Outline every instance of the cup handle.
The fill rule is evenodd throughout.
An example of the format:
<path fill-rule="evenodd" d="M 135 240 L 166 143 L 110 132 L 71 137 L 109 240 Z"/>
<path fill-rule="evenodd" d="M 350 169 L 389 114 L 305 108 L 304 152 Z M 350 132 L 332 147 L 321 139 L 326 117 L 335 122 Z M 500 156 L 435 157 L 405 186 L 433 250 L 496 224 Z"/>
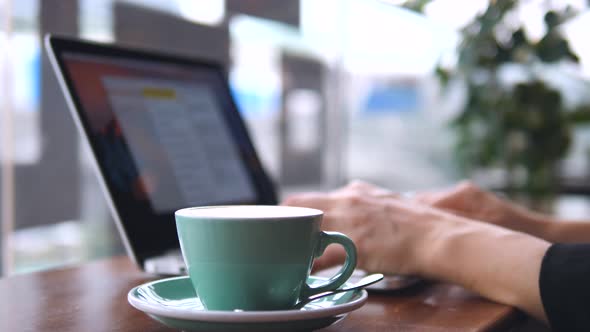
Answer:
<path fill-rule="evenodd" d="M 344 247 L 347 256 L 345 263 L 339 271 L 325 283 L 315 287 L 312 287 L 306 284 L 301 296 L 302 300 L 316 294 L 337 289 L 349 279 L 355 269 L 357 260 L 357 253 L 356 248 L 352 240 L 342 233 L 322 231 L 320 235 L 319 245 L 316 254 L 316 258 L 321 256 L 329 244 L 338 244 Z"/>

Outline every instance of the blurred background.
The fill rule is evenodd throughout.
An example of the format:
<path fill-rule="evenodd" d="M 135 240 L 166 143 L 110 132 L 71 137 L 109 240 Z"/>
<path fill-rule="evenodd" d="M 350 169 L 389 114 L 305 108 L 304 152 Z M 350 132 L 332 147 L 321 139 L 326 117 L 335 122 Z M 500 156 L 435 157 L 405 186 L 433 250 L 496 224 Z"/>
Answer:
<path fill-rule="evenodd" d="M 590 216 L 590 46 L 590 14 L 587 0 L 467 0 L 397 1 L 359 0 L 133 0 L 0 0 L 0 150 L 1 276 L 75 263 L 123 253 L 123 249 L 95 175 L 88 149 L 77 133 L 41 44 L 42 36 L 48 32 L 100 41 L 157 49 L 223 62 L 229 74 L 231 87 L 263 163 L 284 195 L 303 190 L 331 190 L 353 179 L 362 179 L 398 191 L 414 191 L 448 186 L 462 178 L 470 178 L 485 187 L 516 197 L 530 206 L 571 218 Z"/>

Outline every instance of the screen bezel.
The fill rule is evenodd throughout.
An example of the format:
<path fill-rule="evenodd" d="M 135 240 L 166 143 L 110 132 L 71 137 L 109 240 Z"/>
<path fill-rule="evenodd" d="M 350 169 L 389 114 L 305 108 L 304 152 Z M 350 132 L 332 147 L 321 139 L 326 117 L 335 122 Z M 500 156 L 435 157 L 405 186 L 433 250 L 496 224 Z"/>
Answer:
<path fill-rule="evenodd" d="M 252 204 L 275 205 L 277 201 L 273 183 L 263 168 L 257 155 L 245 125 L 239 113 L 227 82 L 227 76 L 222 66 L 217 63 L 170 54 L 130 48 L 49 35 L 45 35 L 45 45 L 73 117 L 80 132 L 90 147 L 101 185 L 128 253 L 139 266 L 143 268 L 145 260 L 179 248 L 173 211 L 162 213 L 147 211 L 140 215 L 125 208 L 125 199 L 114 194 L 113 185 L 105 174 L 104 160 L 90 132 L 90 126 L 75 86 L 69 74 L 64 61 L 64 54 L 72 53 L 113 58 L 141 60 L 206 69 L 216 73 L 223 84 L 221 93 L 224 100 L 224 114 L 228 126 L 232 131 L 234 141 L 256 192 L 256 197 Z"/>

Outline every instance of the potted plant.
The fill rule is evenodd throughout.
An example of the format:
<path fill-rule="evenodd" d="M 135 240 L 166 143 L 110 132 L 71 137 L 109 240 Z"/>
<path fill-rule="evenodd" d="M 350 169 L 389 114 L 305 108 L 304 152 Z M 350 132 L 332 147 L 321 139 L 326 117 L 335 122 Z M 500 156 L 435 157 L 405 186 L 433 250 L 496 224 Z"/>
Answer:
<path fill-rule="evenodd" d="M 590 111 L 589 105 L 572 105 L 566 102 L 562 90 L 551 83 L 549 72 L 559 66 L 576 66 L 579 60 L 562 34 L 560 28 L 563 23 L 574 17 L 577 13 L 569 7 L 559 11 L 547 9 L 544 16 L 546 32 L 540 40 L 529 40 L 522 26 L 515 26 L 510 16 L 520 2 L 515 0 L 490 1 L 486 10 L 460 31 L 462 40 L 457 49 L 458 61 L 453 67 L 437 67 L 437 73 L 443 86 L 459 81 L 465 90 L 465 101 L 459 114 L 452 123 L 457 139 L 455 149 L 460 168 L 468 173 L 477 170 L 502 169 L 504 174 L 503 189 L 513 192 L 523 192 L 532 197 L 544 196 L 554 193 L 558 184 L 557 170 L 560 162 L 566 155 L 574 137 L 573 128 L 579 123 L 588 122 Z M 412 1 L 406 6 L 420 11 L 429 1 Z"/>

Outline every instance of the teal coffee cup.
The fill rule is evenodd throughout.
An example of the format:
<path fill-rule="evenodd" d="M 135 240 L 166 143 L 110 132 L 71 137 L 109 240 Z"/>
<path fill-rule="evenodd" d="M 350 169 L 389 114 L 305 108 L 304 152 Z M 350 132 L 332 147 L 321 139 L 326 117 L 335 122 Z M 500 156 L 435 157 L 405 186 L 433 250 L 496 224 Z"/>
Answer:
<path fill-rule="evenodd" d="M 182 252 L 192 284 L 199 298 L 207 310 L 284 310 L 293 308 L 295 304 L 314 294 L 336 289 L 342 285 L 352 274 L 356 264 L 356 249 L 352 240 L 340 233 L 320 231 L 323 211 L 314 209 L 282 206 L 214 206 L 181 209 L 175 212 L 176 223 Z M 306 283 L 314 259 L 320 256 L 329 244 L 338 244 L 343 246 L 347 255 L 346 261 L 341 270 L 323 284 L 312 287 Z"/>

